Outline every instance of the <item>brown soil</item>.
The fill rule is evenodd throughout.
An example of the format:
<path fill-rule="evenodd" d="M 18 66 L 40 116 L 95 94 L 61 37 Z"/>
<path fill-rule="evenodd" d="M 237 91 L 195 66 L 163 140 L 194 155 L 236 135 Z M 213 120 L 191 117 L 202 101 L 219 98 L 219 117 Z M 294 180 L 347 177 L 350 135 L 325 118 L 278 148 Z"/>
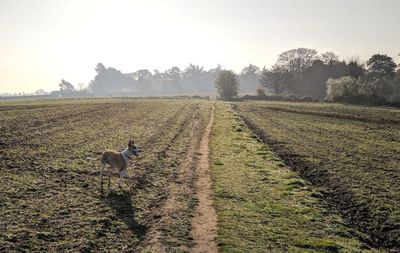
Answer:
<path fill-rule="evenodd" d="M 165 244 L 164 232 L 174 225 L 175 220 L 180 218 L 175 216 L 182 210 L 188 209 L 187 203 L 180 197 L 184 194 L 190 194 L 191 190 L 190 187 L 192 179 L 192 169 L 194 165 L 194 155 L 196 147 L 196 136 L 198 124 L 196 121 L 192 127 L 191 139 L 184 162 L 181 165 L 177 177 L 173 183 L 172 182 L 168 189 L 169 194 L 168 197 L 161 208 L 153 213 L 153 217 L 158 218 L 151 227 L 147 233 L 145 240 L 142 242 L 143 248 L 143 252 L 169 252 Z M 188 249 L 185 245 L 180 245 L 181 250 L 187 251 Z"/>
<path fill-rule="evenodd" d="M 195 120 L 190 131 L 190 139 L 184 159 L 171 183 L 167 187 L 168 197 L 154 208 L 151 216 L 153 217 L 145 236 L 138 248 L 140 252 L 170 252 L 175 251 L 190 252 L 217 252 L 216 235 L 216 228 L 217 224 L 216 213 L 212 205 L 212 197 L 211 181 L 208 174 L 208 156 L 209 150 L 208 146 L 209 138 L 214 118 L 214 109 L 212 109 L 209 122 L 205 129 L 198 120 Z M 198 206 L 195 205 L 198 199 Z M 190 238 L 188 241 L 184 238 Z"/>
<path fill-rule="evenodd" d="M 171 103 L 143 101 L 124 104 L 113 102 L 107 107 L 97 103 L 90 105 L 64 105 L 62 112 L 58 109 L 28 113 L 20 110 L 0 112 L 0 149 L 0 176 L 3 180 L 0 189 L 0 212 L 2 217 L 9 217 L 0 221 L 0 252 L 11 252 L 23 249 L 27 251 L 66 251 L 87 252 L 92 251 L 141 252 L 142 241 L 148 238 L 160 243 L 166 252 L 176 252 L 189 251 L 193 243 L 191 239 L 191 219 L 195 207 L 193 183 L 194 171 L 189 161 L 187 166 L 182 165 L 188 154 L 195 160 L 198 145 L 208 121 L 210 105 L 194 104 L 178 101 Z M 127 138 L 133 135 L 145 152 L 131 163 L 129 170 L 133 178 L 124 180 L 123 188 L 114 188 L 117 176 L 111 178 L 111 188 L 101 193 L 98 186 L 98 163 L 97 158 L 104 148 L 123 149 Z M 157 236 L 150 237 L 146 234 L 156 230 Z M 167 199 L 170 192 L 174 192 L 175 199 Z M 187 173 L 191 176 L 180 176 Z M 93 161 L 87 157 L 95 157 Z"/>
<path fill-rule="evenodd" d="M 194 245 L 191 251 L 196 253 L 203 252 L 218 252 L 216 240 L 217 234 L 217 216 L 213 204 L 213 199 L 212 182 L 209 173 L 209 160 L 208 156 L 209 152 L 209 138 L 213 124 L 214 118 L 214 107 L 211 113 L 209 122 L 200 143 L 198 161 L 196 165 L 196 172 L 197 179 L 195 182 L 196 195 L 198 199 L 198 205 L 195 211 L 195 215 L 192 220 L 192 234 L 194 241 Z"/>
<path fill-rule="evenodd" d="M 178 226 L 177 222 L 180 214 L 189 212 L 190 208 L 184 196 L 191 194 L 192 169 L 194 162 L 194 153 L 199 139 L 198 134 L 200 126 L 198 120 L 195 120 L 190 131 L 190 143 L 189 143 L 186 151 L 186 155 L 177 172 L 176 176 L 171 174 L 171 182 L 166 189 L 168 198 L 160 199 L 158 203 L 154 203 L 151 214 L 148 215 L 150 219 L 148 223 L 149 228 L 146 233 L 146 235 L 140 244 L 138 248 L 140 252 L 172 252 L 171 245 L 167 244 L 177 238 L 176 234 L 180 232 L 173 229 Z M 183 251 L 187 251 L 188 247 L 183 242 L 176 242 L 176 244 L 172 246 L 174 249 L 178 248 Z M 185 123 L 181 125 L 181 129 L 177 133 L 176 137 L 183 133 L 188 124 L 185 120 Z M 164 150 L 164 157 L 173 144 L 172 141 L 171 144 L 168 148 Z"/>

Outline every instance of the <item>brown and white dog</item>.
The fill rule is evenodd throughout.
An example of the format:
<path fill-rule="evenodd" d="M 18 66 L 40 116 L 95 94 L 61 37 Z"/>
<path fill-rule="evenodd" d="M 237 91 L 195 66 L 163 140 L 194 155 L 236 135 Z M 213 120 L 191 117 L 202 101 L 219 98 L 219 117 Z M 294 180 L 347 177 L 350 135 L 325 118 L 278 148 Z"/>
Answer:
<path fill-rule="evenodd" d="M 110 150 L 103 152 L 101 159 L 101 171 L 100 175 L 101 179 L 101 188 L 103 184 L 103 171 L 106 165 L 109 164 L 108 171 L 108 187 L 110 187 L 110 168 L 117 169 L 120 175 L 119 182 L 119 187 L 121 187 L 121 182 L 124 177 L 129 177 L 127 170 L 129 164 L 129 160 L 133 159 L 133 155 L 138 156 L 141 151 L 139 147 L 135 145 L 133 140 L 130 140 L 126 149 L 121 152 L 118 152 Z"/>

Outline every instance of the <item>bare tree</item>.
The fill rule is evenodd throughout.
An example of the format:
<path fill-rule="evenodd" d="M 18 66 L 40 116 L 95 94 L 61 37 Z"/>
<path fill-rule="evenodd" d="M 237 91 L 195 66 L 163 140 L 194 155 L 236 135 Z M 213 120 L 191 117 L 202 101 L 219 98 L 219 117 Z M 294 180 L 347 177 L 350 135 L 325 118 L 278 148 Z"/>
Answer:
<path fill-rule="evenodd" d="M 96 94 L 108 95 L 121 93 L 131 91 L 133 86 L 133 81 L 132 77 L 126 74 L 122 74 L 121 71 L 111 67 L 105 68 L 100 62 L 96 67 L 97 74 L 94 78 L 89 84 L 88 89 L 92 92 Z"/>
<path fill-rule="evenodd" d="M 337 62 L 339 61 L 339 56 L 332 52 L 326 52 L 322 54 L 321 55 L 321 60 L 324 64 L 328 65 L 332 65 Z"/>
<path fill-rule="evenodd" d="M 70 83 L 66 81 L 63 78 L 60 84 L 59 83 L 60 91 L 63 92 L 70 92 L 75 90 L 74 86 Z"/>
<path fill-rule="evenodd" d="M 365 72 L 364 65 L 358 57 L 354 57 L 350 58 L 348 63 L 347 65 L 348 71 L 348 75 L 353 78 L 359 78 L 363 76 Z"/>
<path fill-rule="evenodd" d="M 96 70 L 97 74 L 101 74 L 105 69 L 106 71 L 106 67 L 101 63 L 98 63 L 95 68 L 95 72 Z"/>
<path fill-rule="evenodd" d="M 254 65 L 250 64 L 248 65 L 250 66 L 246 66 L 241 72 L 239 76 L 240 84 L 240 89 L 241 93 L 255 93 L 258 86 L 259 75 L 260 73 L 260 68 Z"/>
<path fill-rule="evenodd" d="M 42 89 L 38 89 L 35 93 L 35 95 L 46 95 L 46 92 Z"/>
<path fill-rule="evenodd" d="M 182 76 L 182 83 L 184 90 L 185 93 L 191 94 L 195 94 L 204 90 L 203 87 L 205 84 L 206 80 L 206 73 L 204 70 L 202 66 L 197 65 L 193 64 L 189 64 L 189 66 L 183 71 Z"/>
<path fill-rule="evenodd" d="M 84 85 L 85 87 L 84 83 L 79 83 L 77 84 L 78 88 L 79 91 L 83 91 L 85 89 Z"/>
<path fill-rule="evenodd" d="M 315 60 L 318 59 L 318 53 L 315 49 L 301 48 L 296 48 L 298 49 L 294 49 L 286 51 L 280 54 L 276 63 L 275 66 L 281 69 L 292 72 L 300 72 L 304 70 L 308 67 L 310 67 Z"/>
<path fill-rule="evenodd" d="M 164 75 L 163 86 L 163 91 L 165 94 L 172 95 L 176 95 L 181 94 L 183 93 L 183 89 L 181 83 L 182 76 L 181 74 L 181 70 L 177 67 L 176 66 L 165 71 L 163 77 Z"/>
<path fill-rule="evenodd" d="M 143 95 L 149 95 L 152 90 L 152 80 L 153 76 L 151 72 L 149 70 L 145 69 L 141 69 L 129 75 L 133 78 L 133 80 L 137 88 L 137 90 L 138 94 Z"/>
<path fill-rule="evenodd" d="M 295 83 L 295 77 L 293 72 L 290 72 L 285 69 L 282 69 L 276 66 L 275 66 L 270 70 L 264 68 L 261 75 L 260 82 L 261 86 L 265 87 L 266 88 L 271 88 L 274 90 L 275 94 L 280 94 L 285 91 L 292 91 Z"/>

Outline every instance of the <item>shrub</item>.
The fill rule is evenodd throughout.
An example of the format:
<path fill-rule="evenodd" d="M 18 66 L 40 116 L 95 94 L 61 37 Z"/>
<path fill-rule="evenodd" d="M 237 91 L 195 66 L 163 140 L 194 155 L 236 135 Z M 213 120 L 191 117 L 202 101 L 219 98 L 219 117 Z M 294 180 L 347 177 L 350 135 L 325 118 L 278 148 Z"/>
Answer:
<path fill-rule="evenodd" d="M 266 95 L 266 93 L 264 89 L 260 87 L 258 87 L 256 91 L 257 92 L 257 96 L 261 97 L 265 97 Z"/>
<path fill-rule="evenodd" d="M 239 85 L 237 76 L 233 71 L 229 70 L 222 70 L 218 75 L 216 82 L 215 81 L 216 84 L 219 96 L 224 100 L 230 100 L 238 95 L 238 89 Z"/>
<path fill-rule="evenodd" d="M 349 102 L 354 95 L 356 95 L 357 91 L 358 91 L 357 86 L 359 86 L 359 84 L 357 80 L 351 77 L 347 76 L 337 79 L 328 79 L 327 83 L 327 93 L 326 100 L 332 102 Z"/>
<path fill-rule="evenodd" d="M 337 79 L 329 79 L 327 82 L 327 95 L 325 99 L 326 101 L 333 102 L 357 103 L 360 104 L 384 104 L 385 102 L 382 91 L 385 86 L 385 80 L 380 79 L 371 81 L 361 81 L 361 79 L 357 79 L 347 76 Z"/>

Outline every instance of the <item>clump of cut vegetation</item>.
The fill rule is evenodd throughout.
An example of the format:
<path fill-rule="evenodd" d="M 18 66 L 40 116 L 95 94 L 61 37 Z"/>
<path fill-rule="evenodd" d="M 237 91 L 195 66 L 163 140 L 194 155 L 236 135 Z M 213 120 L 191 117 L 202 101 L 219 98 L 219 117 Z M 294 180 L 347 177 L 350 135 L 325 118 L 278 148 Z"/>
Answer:
<path fill-rule="evenodd" d="M 400 246 L 399 233 L 400 214 L 398 208 L 400 201 L 400 137 L 400 110 L 387 108 L 377 108 L 331 104 L 318 104 L 270 102 L 249 102 L 235 104 L 236 109 L 250 128 L 259 136 L 291 167 L 314 184 L 323 190 L 329 202 L 336 206 L 349 224 L 370 235 L 371 240 L 377 245 L 398 250 Z"/>

